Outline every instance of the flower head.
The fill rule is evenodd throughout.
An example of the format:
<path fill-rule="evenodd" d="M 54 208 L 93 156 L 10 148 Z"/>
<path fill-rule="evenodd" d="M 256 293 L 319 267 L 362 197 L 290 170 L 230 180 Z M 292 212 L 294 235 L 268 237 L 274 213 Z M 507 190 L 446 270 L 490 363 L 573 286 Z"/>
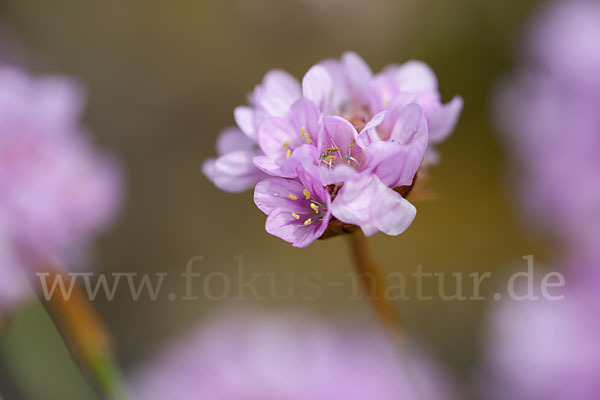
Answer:
<path fill-rule="evenodd" d="M 239 147 L 205 163 L 204 173 L 219 187 L 231 191 L 240 191 L 253 186 L 267 175 L 275 176 L 256 186 L 255 199 L 259 208 L 268 215 L 267 231 L 299 246 L 305 246 L 321 236 L 332 223 L 341 223 L 352 229 L 359 226 L 368 236 L 381 231 L 394 236 L 407 229 L 416 215 L 416 210 L 402 195 L 404 187 L 412 187 L 417 172 L 427 156 L 434 153 L 431 145 L 444 139 L 454 127 L 463 105 L 459 96 L 444 106 L 441 102 L 435 75 L 424 63 L 412 61 L 400 66 L 389 67 L 379 74 L 374 74 L 366 63 L 355 53 L 345 53 L 340 60 L 326 60 L 310 68 L 300 83 L 284 72 L 275 70 L 268 73 L 249 98 L 249 106 L 238 107 L 234 113 L 237 124 L 247 137 L 239 141 L 247 146 L 242 154 Z M 287 187 L 316 187 L 320 213 L 302 221 L 308 221 L 309 229 L 298 219 L 300 203 L 289 203 L 288 192 L 282 199 L 275 187 L 282 188 Z M 265 207 L 270 196 L 279 201 L 277 206 Z M 225 162 L 234 158 L 238 163 Z"/>
<path fill-rule="evenodd" d="M 306 317 L 286 317 L 246 313 L 244 316 L 234 314 L 211 319 L 205 326 L 199 327 L 186 338 L 175 343 L 158 357 L 155 361 L 139 371 L 132 381 L 133 399 L 152 400 L 156 399 L 257 400 L 323 400 L 328 399 L 362 400 L 370 398 L 385 400 L 430 398 L 435 399 L 451 398 L 451 391 L 445 377 L 431 361 L 417 352 L 415 345 L 407 358 L 402 360 L 398 352 L 380 333 L 348 327 L 344 329 L 322 323 Z"/>
<path fill-rule="evenodd" d="M 80 91 L 72 82 L 57 78 L 33 78 L 16 68 L 0 66 L 0 245 L 1 263 L 0 306 L 12 302 L 25 293 L 24 271 L 31 272 L 37 262 L 45 258 L 64 258 L 78 251 L 103 227 L 112 219 L 120 200 L 120 177 L 117 167 L 111 159 L 97 153 L 82 134 L 77 122 L 82 102 Z"/>

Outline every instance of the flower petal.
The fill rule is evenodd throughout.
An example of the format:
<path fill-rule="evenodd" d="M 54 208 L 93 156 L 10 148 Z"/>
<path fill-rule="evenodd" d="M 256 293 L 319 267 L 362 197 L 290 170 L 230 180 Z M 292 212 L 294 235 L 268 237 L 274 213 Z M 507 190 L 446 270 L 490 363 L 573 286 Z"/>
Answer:
<path fill-rule="evenodd" d="M 289 119 L 295 131 L 299 135 L 303 127 L 309 135 L 310 139 L 316 143 L 319 131 L 319 120 L 322 114 L 316 104 L 309 100 L 303 98 L 293 104 L 290 109 Z"/>
<path fill-rule="evenodd" d="M 264 121 L 259 128 L 258 139 L 258 143 L 265 155 L 273 157 L 282 157 L 286 155 L 287 150 L 291 151 L 290 147 L 294 148 L 301 143 L 299 135 L 295 131 L 289 120 L 278 117 L 271 117 Z"/>
<path fill-rule="evenodd" d="M 238 127 L 240 128 L 243 133 L 247 135 L 250 139 L 256 142 L 257 140 L 257 134 L 255 126 L 255 111 L 251 107 L 245 106 L 239 106 L 234 109 L 234 118 Z"/>
<path fill-rule="evenodd" d="M 297 162 L 293 159 L 287 159 L 283 157 L 259 156 L 254 156 L 253 161 L 254 165 L 260 170 L 272 176 L 288 178 L 292 178 L 296 177 L 295 167 Z"/>
<path fill-rule="evenodd" d="M 353 125 L 344 118 L 336 116 L 326 116 L 323 121 L 323 126 L 324 128 L 319 141 L 319 148 L 323 149 L 324 148 L 333 146 L 339 148 L 342 153 L 346 154 L 352 142 L 358 135 Z"/>
<path fill-rule="evenodd" d="M 282 117 L 286 115 L 291 105 L 301 97 L 301 91 L 299 83 L 293 76 L 282 70 L 275 69 L 268 72 L 263 80 L 262 84 L 256 87 L 251 98 L 252 103 L 264 110 L 270 116 L 278 116 Z"/>
<path fill-rule="evenodd" d="M 304 76 L 302 82 L 302 88 L 303 96 L 317 105 L 322 110 L 324 109 L 330 97 L 333 86 L 331 77 L 325 68 L 320 65 L 314 65 Z"/>
<path fill-rule="evenodd" d="M 373 116 L 369 122 L 365 126 L 358 135 L 356 140 L 357 144 L 363 148 L 367 147 L 371 143 L 376 142 L 381 140 L 375 128 L 382 124 L 388 111 L 382 111 Z"/>
<path fill-rule="evenodd" d="M 401 92 L 410 92 L 437 91 L 437 79 L 434 72 L 428 65 L 423 62 L 415 60 L 410 60 L 399 66 L 395 67 L 394 81 L 397 86 L 397 90 Z"/>
<path fill-rule="evenodd" d="M 266 176 L 254 166 L 253 161 L 254 153 L 245 151 L 236 151 L 224 155 L 216 159 L 210 159 L 205 162 L 202 167 L 203 173 L 219 188 L 228 192 L 242 192 L 252 187 L 259 181 Z"/>
<path fill-rule="evenodd" d="M 399 194 L 386 186 L 375 176 L 364 174 L 361 178 L 346 182 L 332 203 L 332 213 L 335 217 L 344 222 L 359 225 L 367 235 L 373 234 L 375 228 L 389 235 L 397 235 L 406 230 L 416 215 L 416 209 Z"/>
<path fill-rule="evenodd" d="M 234 127 L 230 127 L 222 131 L 217 139 L 216 148 L 218 155 L 223 155 L 235 151 L 241 150 L 248 151 L 252 151 L 254 148 L 254 142 L 247 137 L 240 129 Z"/>
<path fill-rule="evenodd" d="M 403 145 L 393 142 L 378 142 L 370 145 L 367 149 L 367 170 L 371 173 L 377 175 L 382 182 L 387 186 L 391 187 L 411 185 L 417 171 L 423 160 L 426 145 L 420 148 L 416 146 L 407 145 Z"/>
<path fill-rule="evenodd" d="M 301 167 L 297 169 L 298 178 L 303 187 L 308 190 L 311 195 L 317 199 L 322 202 L 326 209 L 329 209 L 330 201 L 330 195 L 323 183 L 322 183 L 318 174 L 314 174 L 315 170 L 307 170 Z"/>
<path fill-rule="evenodd" d="M 380 231 L 393 236 L 403 233 L 412 223 L 416 215 L 416 208 L 398 193 L 387 187 L 382 184 L 378 186 L 378 193 L 374 198 L 374 203 L 372 207 L 371 214 L 372 222 Z"/>
<path fill-rule="evenodd" d="M 388 140 L 404 144 L 410 143 L 413 137 L 418 133 L 424 130 L 424 134 L 427 135 L 427 124 L 424 114 L 420 105 L 416 103 L 405 104 L 402 101 L 391 104 L 385 119 L 382 124 L 382 129 L 388 133 Z"/>
<path fill-rule="evenodd" d="M 258 208 L 266 214 L 270 214 L 275 208 L 279 208 L 291 212 L 298 206 L 298 201 L 290 198 L 290 193 L 298 198 L 302 198 L 304 188 L 300 182 L 295 180 L 280 178 L 269 178 L 258 183 L 255 188 L 254 195 L 254 201 Z"/>
<path fill-rule="evenodd" d="M 443 141 L 453 130 L 457 122 L 463 106 L 463 101 L 460 96 L 456 96 L 448 103 L 428 112 L 427 117 L 430 141 L 437 143 Z"/>
<path fill-rule="evenodd" d="M 367 63 L 357 54 L 353 52 L 347 52 L 342 55 L 342 63 L 344 67 L 344 71 L 348 80 L 348 83 L 355 94 L 359 96 L 359 99 L 366 100 L 369 94 L 369 86 L 372 76 L 372 72 Z"/>
<path fill-rule="evenodd" d="M 275 209 L 267 218 L 265 226 L 265 230 L 269 233 L 293 244 L 294 247 L 306 247 L 320 236 L 326 227 L 323 228 L 321 225 L 304 225 L 298 222 L 292 214 L 287 210 L 279 209 Z"/>

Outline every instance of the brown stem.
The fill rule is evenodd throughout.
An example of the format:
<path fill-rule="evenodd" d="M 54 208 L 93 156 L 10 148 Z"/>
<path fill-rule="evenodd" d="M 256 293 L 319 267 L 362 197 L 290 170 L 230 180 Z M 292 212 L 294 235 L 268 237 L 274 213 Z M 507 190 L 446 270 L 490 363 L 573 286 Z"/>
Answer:
<path fill-rule="evenodd" d="M 367 239 L 361 229 L 359 229 L 353 233 L 347 235 L 352 256 L 358 276 L 366 293 L 367 297 L 372 303 L 375 310 L 383 325 L 392 335 L 399 339 L 402 335 L 402 325 L 399 316 L 394 309 L 392 302 L 388 300 L 385 293 L 386 285 L 382 271 L 377 264 L 370 251 L 367 243 Z"/>
<path fill-rule="evenodd" d="M 45 308 L 62 338 L 72 357 L 81 370 L 92 382 L 102 398 L 111 399 L 122 399 L 126 397 L 121 382 L 121 378 L 113 359 L 111 338 L 103 322 L 83 292 L 75 285 L 69 297 L 65 299 L 57 284 L 54 292 L 50 298 L 45 298 L 40 279 L 32 279 L 32 283 L 41 303 Z M 43 270 L 50 275 L 45 277 L 49 288 L 53 285 L 56 279 L 62 279 L 66 287 L 69 287 L 71 278 L 53 264 L 45 264 Z"/>

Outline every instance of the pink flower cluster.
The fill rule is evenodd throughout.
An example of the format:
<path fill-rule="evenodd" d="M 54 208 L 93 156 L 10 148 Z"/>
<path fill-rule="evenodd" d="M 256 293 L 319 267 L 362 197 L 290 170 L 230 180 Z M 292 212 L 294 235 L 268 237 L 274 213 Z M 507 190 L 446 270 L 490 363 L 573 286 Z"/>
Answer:
<path fill-rule="evenodd" d="M 391 400 L 452 399 L 452 389 L 445 376 L 432 361 L 417 352 L 415 345 L 411 346 L 410 357 L 402 358 L 399 353 L 379 332 L 332 326 L 304 317 L 283 318 L 279 316 L 247 312 L 243 315 L 234 313 L 212 319 L 182 340 L 176 341 L 153 362 L 139 369 L 131 381 L 132 400 L 185 400 L 192 399 L 215 400 L 329 400 L 333 399 L 356 400 L 374 399 Z"/>
<path fill-rule="evenodd" d="M 112 160 L 96 152 L 81 131 L 78 120 L 82 103 L 81 93 L 72 82 L 55 77 L 32 78 L 20 69 L 0 65 L 0 308 L 13 304 L 27 293 L 26 273 L 32 273 L 37 263 L 47 258 L 63 259 L 80 250 L 94 234 L 111 220 L 120 201 L 121 188 L 119 171 Z"/>
<path fill-rule="evenodd" d="M 514 76 L 505 81 L 498 99 L 498 114 L 506 135 L 506 141 L 517 163 L 516 174 L 519 180 L 526 215 L 540 227 L 552 229 L 565 249 L 561 266 L 565 272 L 566 287 L 555 288 L 564 298 L 553 301 L 536 294 L 538 300 L 516 302 L 507 300 L 498 304 L 491 316 L 487 334 L 486 379 L 481 386 L 482 398 L 524 400 L 594 400 L 600 398 L 600 323 L 598 286 L 600 274 L 600 48 L 600 2 L 591 0 L 567 0 L 548 3 L 534 16 L 524 41 L 525 61 Z"/>
<path fill-rule="evenodd" d="M 484 378 L 481 383 L 481 398 L 493 400 L 568 400 L 572 399 L 585 400 L 594 400 L 600 398 L 600 339 L 598 335 L 600 324 L 597 307 L 600 298 L 595 290 L 577 285 L 562 291 L 565 297 L 561 300 L 553 301 L 541 297 L 534 301 L 503 301 L 494 308 L 486 334 L 484 338 L 489 348 L 486 359 Z"/>
<path fill-rule="evenodd" d="M 523 51 L 524 61 L 513 75 L 507 79 L 501 87 L 497 103 L 497 115 L 506 137 L 506 142 L 517 162 L 516 175 L 519 179 L 521 196 L 526 209 L 524 215 L 535 222 L 538 227 L 554 232 L 570 252 L 598 252 L 600 245 L 600 134 L 600 47 L 597 42 L 600 37 L 600 2 L 591 0 L 576 0 L 551 3 L 536 14 L 530 26 Z"/>
<path fill-rule="evenodd" d="M 323 234 L 332 218 L 360 227 L 367 236 L 380 232 L 395 236 L 406 230 L 416 216 L 416 209 L 395 188 L 411 186 L 415 176 L 424 159 L 435 159 L 435 153 L 431 146 L 445 139 L 453 130 L 462 108 L 462 99 L 458 97 L 442 105 L 435 75 L 426 64 L 416 61 L 390 66 L 376 75 L 356 53 L 345 53 L 340 60 L 326 60 L 310 68 L 300 83 L 282 70 L 271 70 L 249 97 L 249 105 L 236 108 L 234 114 L 238 127 L 224 130 L 217 143 L 218 158 L 206 161 L 202 170 L 216 186 L 226 191 L 236 192 L 245 190 L 255 185 L 255 203 L 267 216 L 266 231 L 299 247 L 307 246 Z"/>

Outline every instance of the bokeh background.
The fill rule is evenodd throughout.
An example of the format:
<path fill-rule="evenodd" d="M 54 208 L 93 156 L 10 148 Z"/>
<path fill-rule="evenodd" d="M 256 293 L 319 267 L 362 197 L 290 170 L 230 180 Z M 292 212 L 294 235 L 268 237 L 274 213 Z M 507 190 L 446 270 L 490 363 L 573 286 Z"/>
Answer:
<path fill-rule="evenodd" d="M 129 370 L 153 353 L 163 342 L 194 325 L 224 303 L 202 299 L 202 279 L 193 280 L 197 301 L 168 300 L 167 293 L 185 294 L 184 282 L 179 276 L 192 256 L 205 256 L 195 269 L 206 274 L 217 270 L 237 277 L 236 255 L 244 255 L 244 271 L 277 273 L 277 287 L 287 288 L 287 273 L 322 272 L 325 280 L 341 281 L 352 269 L 343 237 L 319 242 L 306 249 L 296 249 L 263 231 L 265 216 L 253 205 L 251 192 L 235 196 L 216 189 L 201 173 L 202 161 L 215 154 L 214 140 L 221 129 L 233 123 L 233 107 L 244 104 L 246 95 L 270 68 L 281 67 L 299 78 L 314 63 L 352 49 L 362 55 L 376 72 L 387 64 L 415 58 L 427 62 L 437 74 L 445 102 L 457 93 L 464 97 L 465 108 L 453 136 L 440 147 L 443 161 L 434 171 L 427 187 L 436 194 L 434 199 L 416 202 L 419 214 L 409 231 L 398 237 L 376 236 L 369 241 L 386 272 L 403 271 L 408 275 L 420 264 L 429 272 L 494 272 L 497 279 L 484 285 L 485 294 L 504 283 L 504 270 L 523 263 L 521 256 L 532 254 L 543 261 L 548 245 L 526 234 L 513 209 L 511 184 L 505 171 L 507 158 L 492 124 L 489 101 L 497 80 L 510 69 L 521 26 L 539 1 L 457 0 L 348 0 L 298 0 L 158 1 L 1 0 L 0 13 L 2 27 L 23 50 L 19 60 L 35 72 L 65 74 L 79 79 L 86 89 L 89 99 L 84 121 L 100 146 L 113 152 L 122 162 L 128 183 L 127 203 L 117 224 L 98 241 L 92 261 L 97 272 L 169 273 L 157 301 L 133 301 L 124 285 L 111 302 L 100 298 L 95 303 L 114 334 L 119 361 Z M 41 306 L 32 304 L 18 315 L 0 340 L 0 350 L 5 361 L 0 372 L 0 390 L 9 373 L 23 388 L 28 399 L 91 399 L 95 397 L 71 361 Z M 435 351 L 463 388 L 468 387 L 477 367 L 479 331 L 487 303 L 474 301 L 409 301 L 397 303 L 410 333 Z M 369 318 L 367 303 L 348 299 L 350 288 L 324 288 L 324 295 L 316 301 L 266 299 L 259 306 L 302 308 L 328 317 Z"/>

